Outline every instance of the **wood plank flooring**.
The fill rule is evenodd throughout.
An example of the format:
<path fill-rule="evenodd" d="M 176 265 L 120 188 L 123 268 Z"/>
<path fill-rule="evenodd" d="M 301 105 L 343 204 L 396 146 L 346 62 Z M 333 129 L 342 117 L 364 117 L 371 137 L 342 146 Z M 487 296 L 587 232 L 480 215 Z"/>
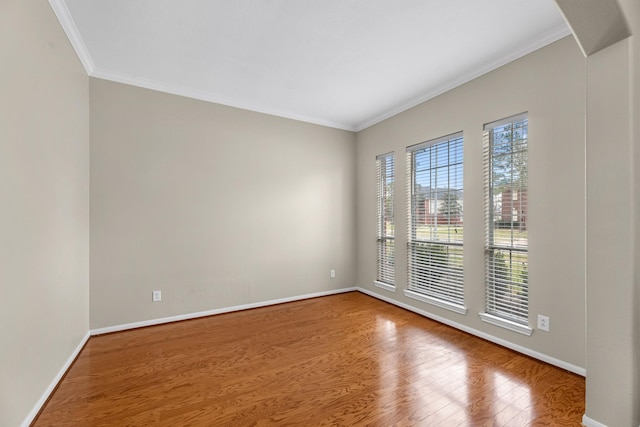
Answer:
<path fill-rule="evenodd" d="M 355 292 L 100 336 L 91 338 L 33 425 L 40 426 L 462 426 L 579 426 L 584 409 L 585 379 L 365 295 Z"/>

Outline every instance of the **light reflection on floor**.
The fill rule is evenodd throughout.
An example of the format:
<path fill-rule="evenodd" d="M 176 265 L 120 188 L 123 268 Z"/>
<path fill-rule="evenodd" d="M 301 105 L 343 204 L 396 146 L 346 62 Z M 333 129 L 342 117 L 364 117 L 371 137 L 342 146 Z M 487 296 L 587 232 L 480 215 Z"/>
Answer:
<path fill-rule="evenodd" d="M 420 425 L 468 426 L 483 425 L 528 425 L 535 417 L 535 410 L 531 397 L 530 385 L 506 371 L 501 371 L 502 359 L 493 361 L 477 359 L 473 348 L 462 347 L 435 334 L 407 324 L 401 325 L 379 314 L 376 318 L 376 341 L 384 354 L 377 355 L 380 382 L 378 406 L 381 413 L 390 413 L 399 402 L 403 402 L 411 407 L 411 421 Z M 405 349 L 398 353 L 397 348 Z"/>

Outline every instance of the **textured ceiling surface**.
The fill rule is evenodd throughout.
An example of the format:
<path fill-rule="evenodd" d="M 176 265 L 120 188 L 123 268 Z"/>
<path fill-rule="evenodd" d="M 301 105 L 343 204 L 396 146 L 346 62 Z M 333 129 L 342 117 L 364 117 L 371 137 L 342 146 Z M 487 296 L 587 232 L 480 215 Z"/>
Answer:
<path fill-rule="evenodd" d="M 88 72 L 93 76 L 247 109 L 350 130 L 359 130 L 461 84 L 569 34 L 569 30 L 553 0 L 201 0 L 50 0 Z"/>

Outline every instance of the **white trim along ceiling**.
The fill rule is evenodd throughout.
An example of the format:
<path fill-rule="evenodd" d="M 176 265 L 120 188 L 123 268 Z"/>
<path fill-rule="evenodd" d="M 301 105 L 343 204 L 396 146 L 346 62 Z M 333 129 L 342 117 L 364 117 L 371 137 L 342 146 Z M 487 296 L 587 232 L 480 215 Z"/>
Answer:
<path fill-rule="evenodd" d="M 449 90 L 570 34 L 570 30 L 553 0 L 232 0 L 49 0 L 86 70 L 90 76 L 269 114 L 352 131 L 361 130 Z"/>

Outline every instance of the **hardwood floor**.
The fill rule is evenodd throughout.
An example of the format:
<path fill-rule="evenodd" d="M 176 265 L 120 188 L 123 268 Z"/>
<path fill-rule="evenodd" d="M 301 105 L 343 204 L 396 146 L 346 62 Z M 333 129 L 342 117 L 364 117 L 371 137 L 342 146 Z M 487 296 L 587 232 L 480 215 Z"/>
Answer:
<path fill-rule="evenodd" d="M 362 294 L 355 292 L 100 336 L 92 337 L 33 425 L 39 426 L 398 426 L 579 426 L 584 409 L 585 379 Z"/>

